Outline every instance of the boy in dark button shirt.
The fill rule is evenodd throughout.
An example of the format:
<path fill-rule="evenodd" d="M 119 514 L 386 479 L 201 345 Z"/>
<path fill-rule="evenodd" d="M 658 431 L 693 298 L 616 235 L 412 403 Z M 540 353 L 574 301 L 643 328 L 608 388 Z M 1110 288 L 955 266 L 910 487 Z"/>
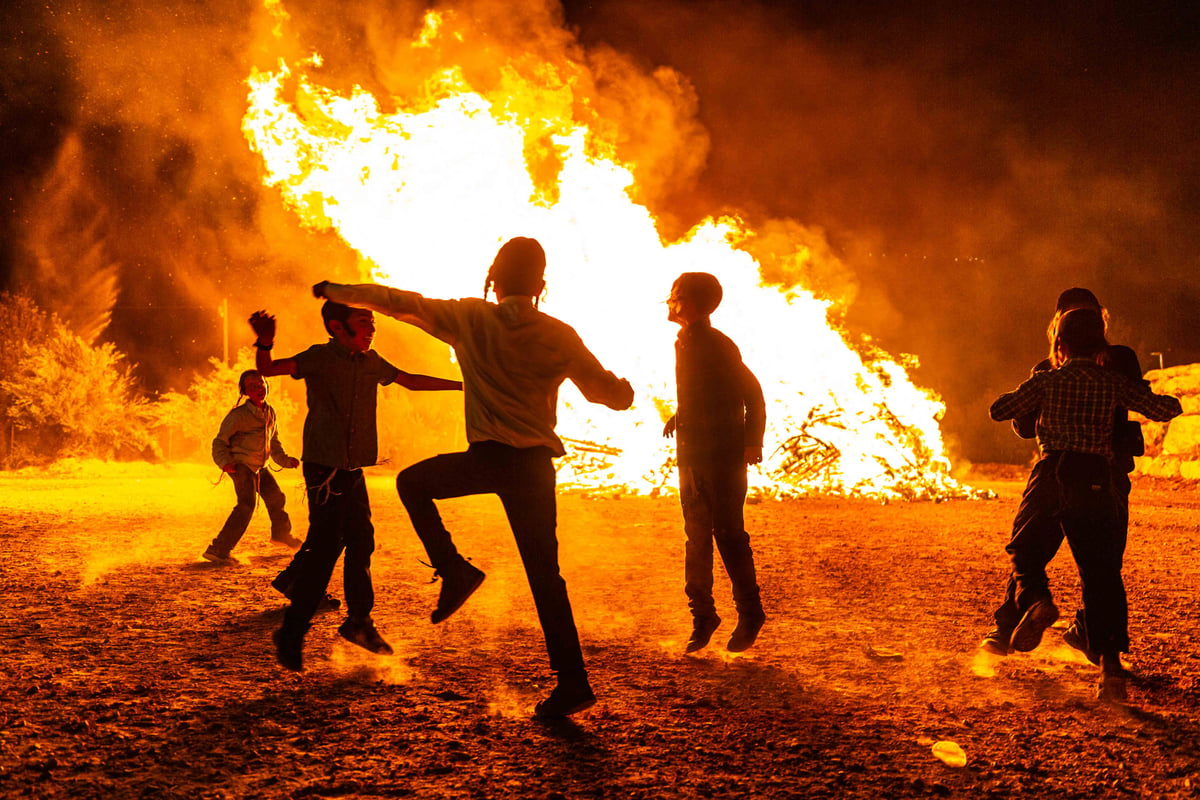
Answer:
<path fill-rule="evenodd" d="M 680 479 L 679 489 L 686 537 L 685 564 L 685 588 L 693 618 L 693 630 L 685 649 L 691 653 L 705 647 L 720 623 L 713 597 L 713 546 L 715 542 L 731 580 L 738 621 L 726 649 L 741 653 L 753 644 L 765 620 L 749 538 L 744 528 L 743 505 L 747 489 L 746 466 L 761 462 L 766 408 L 759 382 L 742 361 L 739 350 L 729 338 L 712 327 L 709 317 L 722 300 L 722 288 L 715 277 L 707 273 L 683 273 L 674 283 L 668 301 L 668 318 L 682 326 L 676 344 L 677 412 L 666 424 L 664 436 L 678 435 L 677 456 Z"/>
<path fill-rule="evenodd" d="M 402 372 L 370 349 L 375 330 L 373 313 L 326 301 L 321 310 L 325 326 L 332 338 L 290 358 L 275 360 L 271 355 L 276 326 L 274 317 L 260 310 L 249 320 L 257 336 L 257 368 L 264 377 L 285 374 L 305 381 L 308 412 L 304 424 L 302 461 L 308 499 L 310 526 L 305 544 L 277 583 L 285 578 L 289 603 L 281 628 L 274 634 L 278 662 L 287 669 L 301 671 L 303 639 L 320 604 L 339 556 L 345 549 L 344 580 L 348 616 L 337 632 L 348 641 L 378 654 L 390 654 L 392 649 L 375 628 L 370 616 L 375 602 L 369 564 L 374 547 L 374 532 L 362 468 L 377 462 L 376 399 L 378 386 L 397 382 L 411 390 L 461 390 L 462 382 Z"/>
<path fill-rule="evenodd" d="M 1112 484 L 1113 426 L 1115 408 L 1124 407 L 1157 421 L 1167 421 L 1182 412 L 1177 399 L 1153 394 L 1145 383 L 1138 383 L 1096 362 L 1106 348 L 1103 318 L 1095 309 L 1075 309 L 1062 316 L 1055 345 L 1061 367 L 1036 373 L 1017 389 L 996 399 L 989 412 L 994 421 L 1014 419 L 1037 412 L 1037 439 L 1044 455 L 1035 468 L 1052 477 L 1036 485 L 1038 496 L 1027 503 L 1037 517 L 1032 523 L 1059 526 L 1070 546 L 1080 573 L 1090 646 L 1097 652 L 1102 672 L 1098 695 L 1104 699 L 1125 700 L 1125 676 L 1118 654 L 1128 650 L 1127 601 L 1121 574 L 1122 556 L 1119 503 Z M 1012 649 L 1027 652 L 1037 647 L 1046 628 L 1059 617 L 1050 595 L 1044 561 L 1019 550 L 1012 552 L 1016 604 L 1021 617 L 1012 634 Z"/>

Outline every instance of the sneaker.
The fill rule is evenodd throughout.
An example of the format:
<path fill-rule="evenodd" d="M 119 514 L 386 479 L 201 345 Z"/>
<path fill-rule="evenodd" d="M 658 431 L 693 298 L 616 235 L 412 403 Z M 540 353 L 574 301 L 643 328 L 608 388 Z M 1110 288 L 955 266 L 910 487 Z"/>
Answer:
<path fill-rule="evenodd" d="M 290 592 L 295 582 L 286 570 L 277 575 L 271 582 L 271 587 L 281 594 L 286 598 L 290 599 Z"/>
<path fill-rule="evenodd" d="M 294 550 L 299 549 L 303 542 L 289 533 L 285 532 L 271 535 L 271 542 L 285 546 Z"/>
<path fill-rule="evenodd" d="M 714 614 L 710 616 L 695 617 L 693 623 L 693 629 L 685 648 L 685 653 L 695 652 L 707 646 L 713 634 L 721 623 L 721 619 Z"/>
<path fill-rule="evenodd" d="M 726 650 L 730 652 L 743 652 L 753 645 L 765 621 L 765 615 L 760 612 L 758 614 L 746 615 L 739 615 L 739 620 L 726 646 Z"/>
<path fill-rule="evenodd" d="M 442 584 L 436 609 L 431 613 L 431 621 L 435 624 L 442 622 L 460 608 L 469 597 L 481 584 L 485 577 L 485 573 L 464 560 L 441 575 Z M 440 573 L 434 573 L 436 578 Z"/>
<path fill-rule="evenodd" d="M 535 704 L 535 717 L 543 719 L 560 719 L 587 709 L 595 704 L 596 698 L 585 675 L 581 677 L 567 678 L 560 676 L 557 684 L 548 697 Z"/>
<path fill-rule="evenodd" d="M 1010 651 L 1010 644 L 1012 636 L 1012 631 L 1006 631 L 998 627 L 985 635 L 981 641 L 979 647 L 986 652 L 999 656 L 1006 656 Z"/>
<path fill-rule="evenodd" d="M 1089 649 L 1083 635 L 1079 630 L 1076 623 L 1073 621 L 1063 633 L 1063 642 L 1069 646 L 1083 653 L 1091 663 L 1098 666 L 1100 663 L 1100 655 Z"/>
<path fill-rule="evenodd" d="M 1037 601 L 1027 610 L 1014 630 L 1012 635 L 1011 646 L 1013 650 L 1021 652 L 1028 652 L 1037 648 L 1041 641 L 1044 631 L 1054 623 L 1059 617 L 1059 611 L 1050 599 Z"/>
<path fill-rule="evenodd" d="M 299 672 L 303 671 L 303 637 L 289 634 L 281 628 L 273 632 L 272 639 L 275 646 L 277 662 L 284 668 L 292 671 Z"/>
<path fill-rule="evenodd" d="M 209 561 L 222 566 L 231 566 L 241 563 L 229 553 L 220 551 L 214 546 L 210 545 L 203 554 L 203 558 Z"/>
<path fill-rule="evenodd" d="M 1124 673 L 1102 672 L 1097 690 L 1097 698 L 1106 701 L 1122 703 L 1126 701 L 1128 697 L 1126 681 L 1126 677 Z"/>
<path fill-rule="evenodd" d="M 380 635 L 371 621 L 361 622 L 347 618 L 338 629 L 338 634 L 346 640 L 373 653 L 381 655 L 393 655 L 393 649 Z"/>

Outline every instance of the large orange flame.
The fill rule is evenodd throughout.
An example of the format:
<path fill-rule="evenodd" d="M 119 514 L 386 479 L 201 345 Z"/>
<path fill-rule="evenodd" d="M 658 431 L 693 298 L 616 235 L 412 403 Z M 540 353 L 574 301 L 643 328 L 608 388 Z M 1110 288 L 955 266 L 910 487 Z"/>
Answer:
<path fill-rule="evenodd" d="M 570 80 L 550 64 L 505 71 L 500 89 L 485 96 L 471 89 L 459 68 L 445 68 L 430 76 L 419 96 L 391 99 L 398 111 L 383 113 L 375 97 L 360 88 L 345 96 L 318 85 L 310 76 L 319 58 L 252 73 L 243 128 L 250 145 L 263 158 L 265 184 L 275 187 L 307 226 L 334 230 L 363 257 L 373 280 L 437 297 L 478 296 L 485 271 L 500 243 L 517 234 L 541 240 L 548 255 L 546 310 L 572 324 L 606 366 L 631 380 L 638 395 L 634 409 L 619 414 L 588 404 L 568 384 L 561 399 L 559 428 L 573 453 L 560 466 L 561 484 L 654 491 L 668 483 L 673 446 L 662 438 L 662 425 L 674 402 L 673 342 L 677 328 L 666 321 L 665 297 L 674 278 L 683 271 L 708 271 L 719 277 L 726 294 L 713 322 L 739 344 L 746 362 L 760 379 L 769 405 L 764 465 L 751 473 L 751 485 L 767 493 L 823 491 L 891 498 L 937 498 L 970 493 L 952 479 L 938 423 L 944 408 L 934 393 L 913 385 L 903 362 L 877 350 L 864 359 L 829 316 L 831 303 L 804 289 L 762 286 L 758 264 L 740 245 L 755 234 L 734 218 L 707 219 L 679 241 L 663 243 L 649 209 L 631 199 L 633 172 L 617 160 L 611 124 L 605 134 L 578 120 Z M 454 34 L 451 15 L 430 12 L 410 47 L 427 48 Z M 267 0 L 278 25 L 287 20 L 277 0 Z M 811 255 L 800 248 L 784 257 L 801 263 Z"/>

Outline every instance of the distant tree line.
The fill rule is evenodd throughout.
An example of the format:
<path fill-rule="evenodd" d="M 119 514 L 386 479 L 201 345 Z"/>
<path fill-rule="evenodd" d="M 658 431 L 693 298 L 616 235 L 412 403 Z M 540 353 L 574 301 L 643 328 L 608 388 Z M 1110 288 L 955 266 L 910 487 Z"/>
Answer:
<path fill-rule="evenodd" d="M 9 469 L 72 457 L 80 458 L 158 460 L 164 456 L 164 429 L 192 443 L 209 443 L 224 415 L 237 401 L 237 377 L 242 370 L 253 367 L 253 350 L 243 348 L 232 366 L 213 358 L 184 393 L 169 392 L 157 397 L 146 396 L 133 376 L 133 366 L 112 343 L 85 340 L 54 314 L 45 312 L 25 295 L 0 292 L 0 421 L 5 440 L 0 444 L 0 465 Z M 284 419 L 295 417 L 294 405 L 285 397 L 274 397 L 270 399 Z"/>

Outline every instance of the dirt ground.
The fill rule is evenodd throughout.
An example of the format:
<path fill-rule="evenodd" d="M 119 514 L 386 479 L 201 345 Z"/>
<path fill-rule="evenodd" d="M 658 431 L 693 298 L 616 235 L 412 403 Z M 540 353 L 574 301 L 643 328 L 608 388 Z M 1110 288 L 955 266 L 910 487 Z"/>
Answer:
<path fill-rule="evenodd" d="M 232 505 L 233 490 L 205 467 L 76 464 L 36 473 L 0 473 L 0 795 L 7 797 L 427 797 L 436 798 L 989 797 L 1200 797 L 1199 489 L 1147 481 L 1136 483 L 1126 574 L 1131 603 L 1131 698 L 1123 708 L 1094 700 L 1095 669 L 1050 630 L 1038 651 L 1001 659 L 977 652 L 1005 573 L 1002 550 L 1021 485 L 1018 471 L 991 477 L 998 500 L 883 505 L 867 501 L 810 499 L 749 505 L 747 515 L 769 620 L 755 648 L 737 658 L 721 647 L 734 623 L 727 581 L 718 576 L 718 603 L 727 620 L 708 649 L 692 657 L 681 652 L 690 626 L 682 592 L 682 533 L 674 499 L 564 496 L 559 511 L 562 561 L 599 704 L 571 721 L 549 724 L 530 718 L 551 677 L 525 580 L 498 502 L 490 496 L 443 503 L 443 511 L 461 549 L 489 574 L 482 588 L 456 616 L 437 628 L 427 621 L 438 589 L 385 470 L 370 479 L 379 544 L 374 563 L 378 626 L 397 651 L 392 658 L 375 657 L 336 638 L 337 612 L 320 615 L 306 643 L 307 671 L 298 675 L 277 668 L 269 638 L 284 605 L 268 583 L 291 555 L 270 542 L 262 511 L 238 549 L 241 566 L 216 568 L 198 557 Z M 1080 587 L 1065 549 L 1051 572 L 1064 611 L 1074 608 Z M 300 534 L 305 527 L 298 472 L 281 476 Z M 967 755 L 964 767 L 945 765 L 932 750 L 941 741 L 955 741 Z"/>

